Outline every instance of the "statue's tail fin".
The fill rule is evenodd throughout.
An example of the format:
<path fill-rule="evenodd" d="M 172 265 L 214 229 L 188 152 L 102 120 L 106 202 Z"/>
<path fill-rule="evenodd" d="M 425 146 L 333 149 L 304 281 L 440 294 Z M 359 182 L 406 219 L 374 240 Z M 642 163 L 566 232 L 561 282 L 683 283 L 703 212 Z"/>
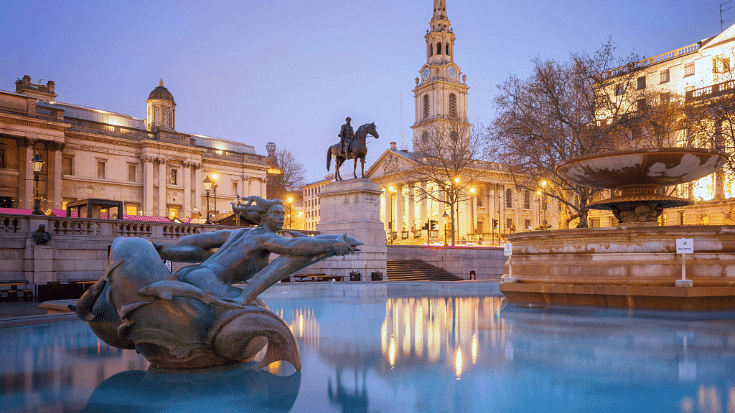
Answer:
<path fill-rule="evenodd" d="M 329 147 L 327 151 L 327 157 L 326 161 L 327 171 L 331 170 L 330 169 L 331 163 L 331 147 Z"/>

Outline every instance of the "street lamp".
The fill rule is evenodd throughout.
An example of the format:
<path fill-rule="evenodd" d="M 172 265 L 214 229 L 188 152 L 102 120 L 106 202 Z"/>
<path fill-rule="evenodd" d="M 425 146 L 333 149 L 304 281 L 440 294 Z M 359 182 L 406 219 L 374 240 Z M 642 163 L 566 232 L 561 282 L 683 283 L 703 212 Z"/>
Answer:
<path fill-rule="evenodd" d="M 447 235 L 446 222 L 448 217 L 449 217 L 445 209 L 443 216 L 442 216 L 444 224 L 444 245 L 446 248 L 447 244 Z"/>
<path fill-rule="evenodd" d="M 210 217 L 210 202 L 209 204 L 210 191 L 212 188 L 214 181 L 207 175 L 203 181 L 204 187 L 206 192 L 207 206 L 207 213 L 206 224 L 211 224 Z"/>
<path fill-rule="evenodd" d="M 45 215 L 40 209 L 40 200 L 38 194 L 39 176 L 44 164 L 43 160 L 37 152 L 31 160 L 34 176 L 35 193 L 34 206 L 34 210 L 31 215 Z"/>
<path fill-rule="evenodd" d="M 289 208 L 288 211 L 288 228 L 291 229 L 292 218 L 291 217 L 292 211 L 292 207 L 293 197 L 291 196 L 290 195 L 287 199 L 287 203 Z"/>

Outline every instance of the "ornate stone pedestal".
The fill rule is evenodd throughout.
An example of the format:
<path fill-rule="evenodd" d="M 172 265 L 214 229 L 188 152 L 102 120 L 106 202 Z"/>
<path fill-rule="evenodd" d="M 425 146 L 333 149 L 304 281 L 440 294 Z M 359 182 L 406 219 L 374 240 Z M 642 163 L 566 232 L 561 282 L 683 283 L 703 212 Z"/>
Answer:
<path fill-rule="evenodd" d="M 309 270 L 323 272 L 328 276 L 343 276 L 345 281 L 350 281 L 350 272 L 355 271 L 361 273 L 361 281 L 371 281 L 371 272 L 380 271 L 383 275 L 383 279 L 387 280 L 386 267 L 387 257 L 386 236 L 383 224 L 379 218 L 379 199 L 381 192 L 378 185 L 367 179 L 354 179 L 335 182 L 322 188 L 320 195 L 321 220 L 316 229 L 322 233 L 335 234 L 346 234 L 365 244 L 359 247 L 360 252 L 340 257 L 333 257 L 312 266 Z"/>

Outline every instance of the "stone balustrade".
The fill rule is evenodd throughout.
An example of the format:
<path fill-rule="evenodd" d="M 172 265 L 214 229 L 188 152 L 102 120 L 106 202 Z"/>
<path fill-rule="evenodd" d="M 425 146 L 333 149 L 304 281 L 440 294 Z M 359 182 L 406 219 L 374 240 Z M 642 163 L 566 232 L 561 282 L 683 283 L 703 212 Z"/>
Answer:
<path fill-rule="evenodd" d="M 32 287 L 49 282 L 75 280 L 96 280 L 101 276 L 106 268 L 109 248 L 116 237 L 143 237 L 157 243 L 174 242 L 183 236 L 230 228 L 221 226 L 100 219 L 0 214 L 0 260 L 3 264 L 0 268 L 0 281 L 26 279 Z M 41 224 L 45 225 L 46 230 L 51 236 L 51 240 L 46 244 L 37 244 L 32 234 Z M 174 270 L 181 264 L 176 263 Z"/>

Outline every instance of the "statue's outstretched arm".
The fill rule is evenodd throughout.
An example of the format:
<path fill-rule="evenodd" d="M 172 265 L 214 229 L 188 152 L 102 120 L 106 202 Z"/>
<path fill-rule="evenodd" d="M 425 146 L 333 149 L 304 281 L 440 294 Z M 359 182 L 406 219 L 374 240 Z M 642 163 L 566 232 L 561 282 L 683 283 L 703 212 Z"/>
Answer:
<path fill-rule="evenodd" d="M 263 239 L 263 244 L 264 248 L 273 253 L 290 256 L 311 256 L 326 253 L 331 253 L 335 255 L 345 255 L 356 251 L 355 247 L 360 244 L 351 245 L 346 241 L 345 236 L 298 237 L 289 239 L 273 234 Z"/>
<path fill-rule="evenodd" d="M 227 240 L 231 234 L 231 230 L 222 230 L 211 233 L 197 234 L 185 236 L 180 239 L 178 243 L 170 244 L 154 244 L 154 245 L 160 256 L 164 259 L 176 262 L 192 262 L 190 263 L 202 262 L 214 254 L 214 249 L 222 246 Z"/>

